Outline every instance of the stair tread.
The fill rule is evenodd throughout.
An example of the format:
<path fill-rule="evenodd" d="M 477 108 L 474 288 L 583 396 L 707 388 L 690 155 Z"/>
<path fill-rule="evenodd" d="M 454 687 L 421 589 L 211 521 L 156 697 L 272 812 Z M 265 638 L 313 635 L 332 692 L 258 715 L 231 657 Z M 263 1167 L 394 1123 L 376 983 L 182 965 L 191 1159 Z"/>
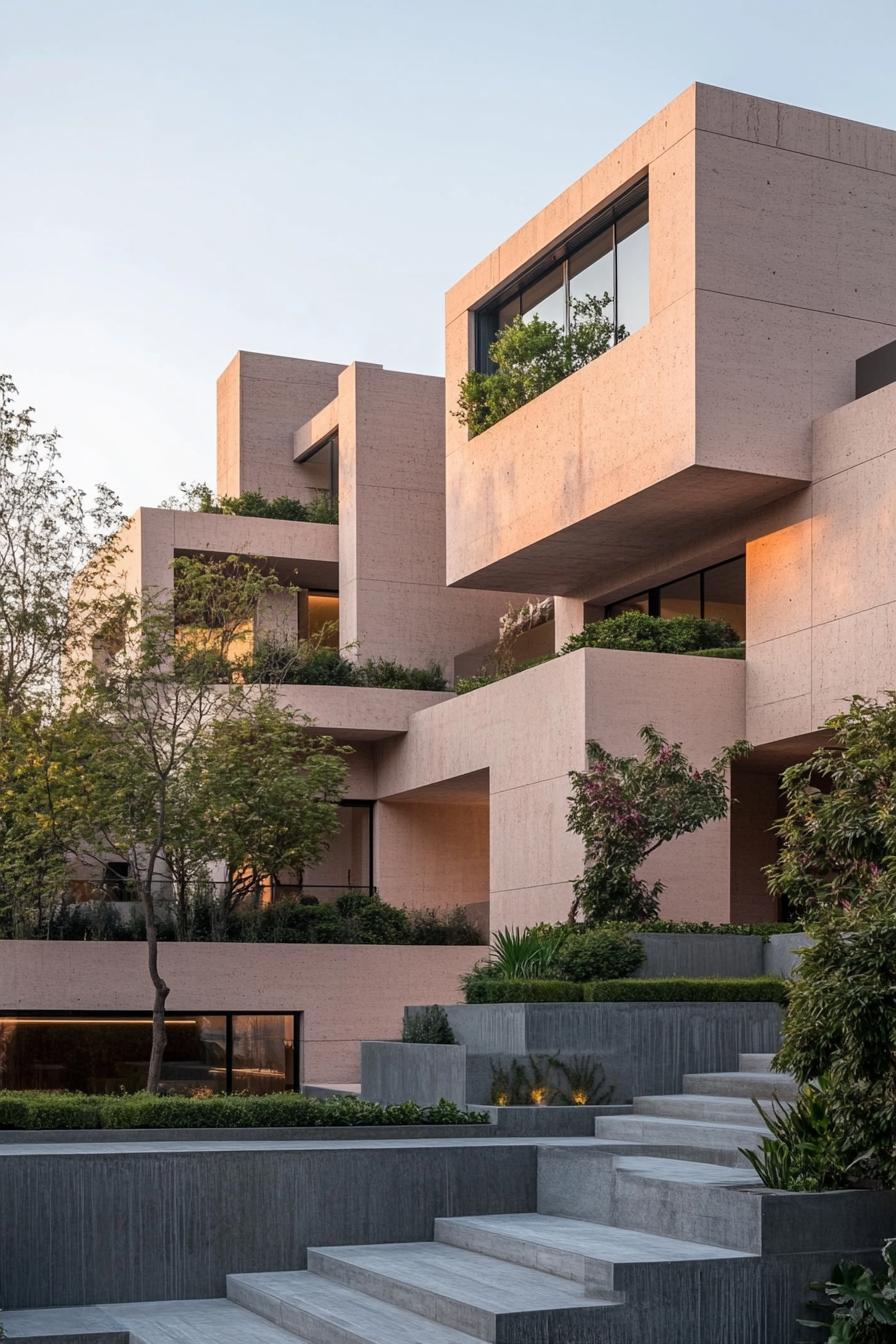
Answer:
<path fill-rule="evenodd" d="M 304 1344 L 301 1337 L 224 1298 L 106 1305 L 104 1310 L 130 1332 L 132 1344 Z"/>
<path fill-rule="evenodd" d="M 623 1170 L 638 1176 L 674 1183 L 716 1185 L 761 1185 L 760 1177 L 754 1172 L 744 1168 L 723 1166 L 695 1161 L 634 1155 L 614 1157 L 614 1166 L 619 1171 Z"/>
<path fill-rule="evenodd" d="M 319 1319 L 350 1331 L 364 1331 L 357 1336 L 368 1344 L 481 1344 L 480 1340 L 466 1333 L 423 1317 L 332 1279 L 307 1271 L 228 1275 L 228 1291 L 237 1291 L 242 1284 L 279 1302 L 284 1308 L 297 1307 L 312 1313 Z"/>
<path fill-rule="evenodd" d="M 795 1080 L 792 1074 L 763 1070 L 734 1070 L 725 1072 L 699 1073 L 695 1072 L 684 1076 L 688 1078 L 729 1080 L 734 1079 L 744 1079 L 756 1084 L 769 1083 L 795 1084 Z"/>
<path fill-rule="evenodd" d="M 411 1287 L 423 1289 L 488 1312 L 512 1313 L 599 1305 L 602 1300 L 610 1303 L 613 1299 L 584 1293 L 582 1286 L 545 1272 L 438 1242 L 420 1242 L 377 1245 L 321 1248 L 316 1254 Z"/>
<path fill-rule="evenodd" d="M 653 1112 L 639 1112 L 630 1117 L 620 1117 L 621 1120 L 629 1120 L 638 1124 L 646 1122 L 661 1124 L 699 1128 L 712 1128 L 736 1130 L 755 1130 L 759 1133 L 764 1134 L 769 1132 L 753 1106 L 752 1114 L 744 1113 L 743 1120 L 722 1119 L 713 1117 L 695 1118 L 681 1115 Z M 604 1126 L 605 1120 L 598 1119 L 597 1124 Z M 608 1121 L 616 1121 L 617 1117 L 607 1117 Z"/>
<path fill-rule="evenodd" d="M 530 1213 L 504 1215 L 489 1215 L 438 1219 L 436 1224 L 449 1224 L 483 1230 L 538 1245 L 620 1264 L 659 1263 L 678 1261 L 744 1258 L 748 1253 L 702 1243 L 693 1242 L 571 1218 Z"/>

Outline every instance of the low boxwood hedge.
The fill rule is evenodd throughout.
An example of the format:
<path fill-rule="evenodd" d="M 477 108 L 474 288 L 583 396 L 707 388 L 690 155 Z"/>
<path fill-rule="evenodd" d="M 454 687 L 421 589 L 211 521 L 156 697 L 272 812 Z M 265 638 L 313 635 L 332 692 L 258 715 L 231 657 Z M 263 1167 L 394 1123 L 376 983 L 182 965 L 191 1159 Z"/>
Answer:
<path fill-rule="evenodd" d="M 585 985 L 563 980 L 526 980 L 472 975 L 465 985 L 466 1002 L 473 1004 L 535 1002 L 582 1002 Z"/>
<path fill-rule="evenodd" d="M 178 1096 L 156 1096 L 146 1093 L 93 1096 L 77 1093 L 0 1091 L 0 1130 L 220 1128 L 269 1127 L 339 1127 L 487 1123 L 488 1117 L 481 1112 L 465 1112 L 447 1100 L 427 1108 L 410 1101 L 386 1106 L 354 1098 L 318 1099 L 291 1092 L 254 1096 L 237 1095 L 197 1098 Z"/>
<path fill-rule="evenodd" d="M 614 980 L 592 982 L 583 986 L 585 1002 L 645 1001 L 650 1002 L 787 1002 L 788 981 L 775 977 L 731 978 L 671 978 Z"/>
<path fill-rule="evenodd" d="M 578 983 L 560 980 L 524 980 L 484 977 L 480 979 L 471 978 L 466 987 L 466 1002 L 473 1004 L 505 1003 L 618 1002 L 650 1001 L 657 1002 L 728 1002 L 733 1001 L 786 1002 L 788 982 L 777 977 L 622 979 Z"/>

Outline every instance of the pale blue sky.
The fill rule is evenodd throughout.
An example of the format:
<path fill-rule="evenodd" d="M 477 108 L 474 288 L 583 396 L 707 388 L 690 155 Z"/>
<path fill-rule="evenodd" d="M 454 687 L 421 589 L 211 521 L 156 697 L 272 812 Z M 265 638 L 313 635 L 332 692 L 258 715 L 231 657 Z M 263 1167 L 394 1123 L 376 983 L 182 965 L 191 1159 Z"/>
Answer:
<path fill-rule="evenodd" d="M 358 358 L 412 371 L 441 372 L 442 294 L 473 263 L 695 78 L 870 122 L 896 126 L 896 8 L 891 1 L 795 3 L 779 0 L 551 4 L 530 0 L 0 0 L 0 368 L 12 373 L 26 399 L 63 432 L 66 470 L 82 486 L 103 478 L 119 491 L 127 508 L 156 503 L 182 480 L 214 477 L 214 381 L 237 348 L 346 362 Z"/>

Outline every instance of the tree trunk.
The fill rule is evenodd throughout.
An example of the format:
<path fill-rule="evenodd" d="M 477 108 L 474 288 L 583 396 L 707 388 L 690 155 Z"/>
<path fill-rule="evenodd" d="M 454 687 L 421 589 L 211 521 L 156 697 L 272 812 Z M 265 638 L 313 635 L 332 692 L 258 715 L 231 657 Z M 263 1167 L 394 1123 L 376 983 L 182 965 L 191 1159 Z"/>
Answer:
<path fill-rule="evenodd" d="M 146 1086 L 149 1093 L 156 1094 L 159 1089 L 161 1070 L 167 1039 L 165 1020 L 165 1006 L 170 989 L 158 971 L 158 940 L 151 883 L 145 883 L 142 895 L 144 909 L 149 972 L 154 988 L 151 1052 Z"/>

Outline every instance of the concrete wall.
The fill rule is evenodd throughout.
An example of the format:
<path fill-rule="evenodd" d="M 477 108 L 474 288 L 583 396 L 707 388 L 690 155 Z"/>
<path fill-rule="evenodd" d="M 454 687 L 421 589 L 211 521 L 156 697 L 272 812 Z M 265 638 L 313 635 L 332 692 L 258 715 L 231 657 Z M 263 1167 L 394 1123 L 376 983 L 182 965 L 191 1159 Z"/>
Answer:
<path fill-rule="evenodd" d="M 466 1048 L 461 1045 L 444 1045 L 373 1041 L 366 1041 L 361 1046 L 361 1094 L 365 1099 L 387 1104 L 413 1100 L 422 1105 L 435 1105 L 442 1099 L 453 1101 L 462 1107 L 466 1102 Z"/>
<path fill-rule="evenodd" d="M 481 801 L 461 802 L 380 802 L 376 808 L 374 865 L 378 890 L 387 902 L 412 908 L 480 905 L 489 901 L 489 814 L 488 797 L 486 792 Z"/>
<path fill-rule="evenodd" d="M 571 883 L 583 868 L 580 843 L 566 829 L 570 770 L 584 767 L 586 739 L 593 737 L 614 753 L 640 753 L 639 729 L 648 722 L 679 742 L 699 766 L 743 733 L 743 666 L 737 662 L 607 650 L 582 650 L 500 681 L 412 717 L 406 736 L 383 743 L 378 753 L 377 784 L 379 798 L 426 801 L 442 783 L 488 773 L 491 916 L 493 928 L 566 918 L 572 897 Z M 719 921 L 729 919 L 729 831 L 722 822 L 663 847 L 645 866 L 645 875 L 667 883 L 662 909 L 668 917 Z"/>
<path fill-rule="evenodd" d="M 217 489 L 220 494 L 236 495 L 254 489 L 269 498 L 285 495 L 294 498 L 302 497 L 305 485 L 318 483 L 293 461 L 293 435 L 295 430 L 334 398 L 342 365 L 241 351 L 236 354 L 218 380 L 217 459 Z"/>
<path fill-rule="evenodd" d="M 683 1074 L 737 1070 L 739 1053 L 770 1053 L 778 1049 L 782 1009 L 773 1003 L 636 1003 L 456 1005 L 446 1009 L 456 1040 L 467 1047 L 467 1103 L 488 1102 L 493 1067 L 534 1054 L 572 1057 L 584 1054 L 598 1058 L 613 1089 L 612 1103 L 625 1103 L 635 1096 L 679 1092 Z"/>
<path fill-rule="evenodd" d="M 801 496 L 760 519 L 747 549 L 748 628 L 747 727 L 751 740 L 760 743 L 811 733 L 857 693 L 877 698 L 896 685 L 896 553 L 892 545 L 896 479 L 896 386 L 890 385 L 817 420 L 813 432 L 813 484 Z"/>
<path fill-rule="evenodd" d="M 436 1147 L 424 1141 L 387 1144 L 376 1141 L 243 1145 L 236 1150 L 196 1144 L 96 1145 L 93 1149 L 0 1145 L 0 1208 L 17 1212 L 0 1220 L 0 1274 L 4 1309 L 224 1296 L 226 1273 L 304 1269 L 307 1247 L 432 1239 L 434 1217 L 523 1212 L 536 1207 L 536 1148 L 531 1145 L 457 1143 Z"/>
<path fill-rule="evenodd" d="M 458 980 L 482 955 L 482 947 L 416 947 L 346 945 L 163 943 L 159 949 L 160 970 L 172 988 L 168 1004 L 170 1011 L 303 1012 L 303 1081 L 333 1083 L 359 1081 L 361 1040 L 399 1038 L 405 1004 L 458 1001 Z M 150 1009 L 152 1001 L 144 943 L 0 941 L 0 1013 L 18 1010 L 55 1010 L 133 1011 Z"/>
<path fill-rule="evenodd" d="M 671 977 L 712 977 L 735 978 L 760 976 L 764 974 L 764 942 L 760 935 L 706 934 L 677 934 L 645 933 L 636 935 L 645 952 L 645 961 L 635 974 L 638 978 Z"/>
<path fill-rule="evenodd" d="M 340 508 L 340 638 L 343 645 L 357 643 L 360 658 L 384 657 L 420 667 L 436 662 L 450 679 L 456 652 L 485 641 L 495 645 L 499 619 L 510 603 L 522 603 L 525 593 L 458 593 L 445 588 L 444 380 L 387 370 L 378 365 L 355 363 L 340 376 L 338 401 Z"/>
<path fill-rule="evenodd" d="M 562 595 L 611 585 L 618 569 L 641 557 L 661 566 L 673 550 L 811 479 L 812 420 L 852 400 L 855 359 L 896 335 L 896 245 L 886 223 L 896 204 L 896 133 L 698 84 L 663 109 L 459 281 L 446 296 L 448 581 L 483 586 L 544 587 Z M 450 413 L 472 353 L 472 311 L 650 170 L 650 322 L 621 345 L 473 440 Z"/>

